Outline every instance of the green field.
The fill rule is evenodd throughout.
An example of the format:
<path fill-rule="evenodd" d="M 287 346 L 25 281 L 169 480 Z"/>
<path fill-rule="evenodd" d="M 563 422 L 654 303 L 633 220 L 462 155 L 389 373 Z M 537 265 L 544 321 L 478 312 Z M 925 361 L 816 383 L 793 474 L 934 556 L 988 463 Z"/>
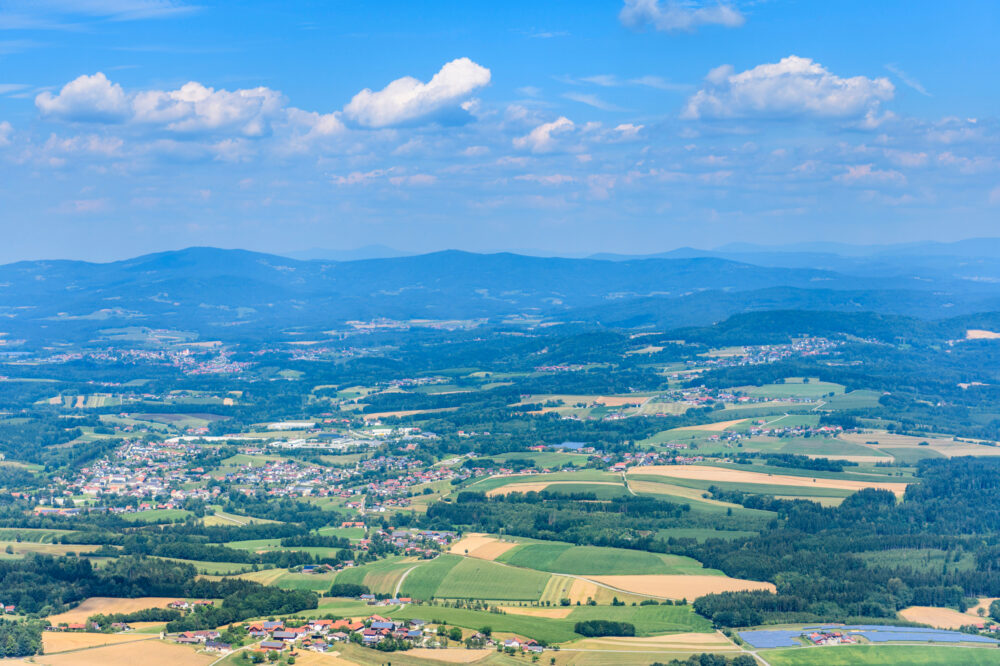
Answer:
<path fill-rule="evenodd" d="M 863 409 L 878 406 L 878 401 L 882 394 L 878 391 L 866 390 L 857 390 L 827 398 L 822 409 L 838 410 Z"/>
<path fill-rule="evenodd" d="M 401 594 L 420 600 L 428 600 L 435 596 L 438 589 L 447 575 L 463 558 L 457 555 L 442 555 L 434 559 L 421 564 L 407 575 L 401 589 Z"/>
<path fill-rule="evenodd" d="M 532 601 L 540 598 L 550 577 L 548 573 L 525 569 L 512 568 L 495 562 L 467 558 L 463 558 L 453 566 L 437 588 L 434 595 L 436 598 L 503 600 L 517 600 Z"/>
<path fill-rule="evenodd" d="M 182 520 L 193 514 L 189 511 L 182 509 L 153 509 L 130 514 L 123 514 L 122 518 L 129 522 L 156 523 L 165 523 L 172 522 L 178 519 Z"/>
<path fill-rule="evenodd" d="M 895 448 L 887 447 L 880 450 L 890 455 L 898 462 L 906 464 L 915 464 L 922 460 L 930 458 L 940 458 L 945 457 L 941 453 L 929 447 L 909 448 Z"/>
<path fill-rule="evenodd" d="M 581 575 L 674 574 L 708 573 L 697 561 L 686 557 L 670 555 L 660 555 L 641 551 L 589 546 L 574 546 L 567 544 L 525 544 L 509 550 L 501 555 L 497 560 L 511 565 L 548 572 Z"/>
<path fill-rule="evenodd" d="M 530 460 L 540 469 L 545 468 L 557 469 L 567 466 L 583 467 L 587 462 L 590 456 L 579 454 L 548 452 L 534 452 L 530 453 L 520 452 L 513 452 L 485 458 L 483 462 L 491 460 L 501 464 L 509 459 Z"/>
<path fill-rule="evenodd" d="M 580 638 L 573 630 L 575 620 L 531 617 L 522 615 L 490 613 L 490 612 L 432 606 L 409 605 L 389 615 L 394 619 L 406 619 L 417 618 L 429 621 L 440 620 L 449 624 L 476 630 L 488 626 L 495 632 L 508 632 L 551 643 L 564 642 Z"/>
<path fill-rule="evenodd" d="M 574 608 L 568 617 L 559 619 L 518 615 L 512 612 L 501 614 L 479 611 L 432 606 L 410 605 L 389 615 L 394 618 L 418 618 L 431 621 L 439 619 L 449 624 L 477 630 L 487 625 L 495 632 L 509 632 L 548 642 L 563 642 L 581 638 L 572 630 L 576 622 L 597 619 L 629 622 L 635 626 L 637 635 L 644 636 L 675 632 L 712 632 L 711 622 L 694 613 L 690 606 L 602 606 L 598 607 L 584 606 Z"/>
<path fill-rule="evenodd" d="M 609 485 L 594 483 L 555 483 L 545 487 L 545 492 L 549 493 L 564 494 L 570 494 L 589 493 L 595 495 L 597 499 L 609 499 L 629 495 L 629 491 L 623 484 L 617 485 Z"/>
<path fill-rule="evenodd" d="M 803 426 L 814 427 L 819 424 L 820 416 L 816 414 L 789 414 L 765 419 L 749 419 L 743 422 L 726 428 L 727 431 L 740 432 L 744 432 L 748 431 L 753 427 L 759 427 L 763 424 L 757 422 L 763 420 L 768 427 L 790 427 Z"/>
<path fill-rule="evenodd" d="M 736 389 L 750 396 L 764 398 L 782 398 L 786 397 L 809 398 L 817 398 L 832 392 L 838 394 L 843 393 L 845 389 L 844 385 L 818 381 L 814 378 L 807 383 L 803 382 L 801 378 L 789 378 L 780 384 L 768 384 L 761 386 L 743 386 Z"/>
<path fill-rule="evenodd" d="M 340 583 L 352 583 L 366 585 L 374 593 L 393 594 L 399 580 L 406 571 L 419 563 L 409 558 L 402 558 L 397 555 L 362 566 L 345 569 L 337 574 L 335 580 Z"/>
<path fill-rule="evenodd" d="M 44 543 L 54 543 L 61 535 L 73 533 L 73 530 L 46 529 L 24 528 L 0 528 L 0 540 L 5 541 L 18 541 Z"/>
<path fill-rule="evenodd" d="M 882 452 L 853 443 L 830 437 L 811 437 L 807 438 L 782 438 L 783 445 L 777 451 L 782 453 L 817 456 L 834 456 L 838 455 L 861 456 L 886 456 Z"/>
<path fill-rule="evenodd" d="M 646 636 L 669 632 L 712 632 L 713 628 L 710 621 L 695 613 L 690 606 L 650 606 L 622 606 L 614 607 L 582 606 L 574 609 L 567 619 L 574 622 L 588 620 L 607 619 L 631 623 L 635 626 L 637 635 Z"/>
<path fill-rule="evenodd" d="M 1000 649 L 986 647 L 886 645 L 850 645 L 813 648 L 785 648 L 765 651 L 761 655 L 773 666 L 859 666 L 896 665 L 903 664 L 917 666 L 991 666 L 1000 664 Z"/>

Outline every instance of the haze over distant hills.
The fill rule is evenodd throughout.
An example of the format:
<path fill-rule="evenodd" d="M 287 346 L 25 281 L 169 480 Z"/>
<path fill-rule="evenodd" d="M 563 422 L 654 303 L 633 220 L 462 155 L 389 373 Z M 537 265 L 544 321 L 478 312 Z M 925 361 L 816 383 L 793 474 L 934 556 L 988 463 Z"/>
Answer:
<path fill-rule="evenodd" d="M 235 337 L 292 330 L 328 330 L 349 320 L 388 319 L 478 319 L 499 322 L 515 314 L 550 321 L 633 327 L 654 326 L 661 328 L 709 324 L 739 312 L 769 310 L 820 310 L 881 313 L 933 319 L 1000 310 L 1000 256 L 964 256 L 962 252 L 995 252 L 1000 241 L 988 239 L 949 244 L 927 243 L 852 250 L 852 255 L 816 251 L 843 248 L 814 245 L 759 249 L 742 245 L 713 251 L 683 249 L 643 258 L 600 255 L 586 259 L 443 251 L 429 254 L 348 260 L 298 259 L 241 250 L 190 248 L 102 264 L 74 261 L 30 261 L 0 266 L 0 329 L 10 337 L 52 341 L 116 327 L 136 325 L 191 330 L 210 337 Z M 389 252 L 391 248 L 371 247 L 355 254 Z"/>

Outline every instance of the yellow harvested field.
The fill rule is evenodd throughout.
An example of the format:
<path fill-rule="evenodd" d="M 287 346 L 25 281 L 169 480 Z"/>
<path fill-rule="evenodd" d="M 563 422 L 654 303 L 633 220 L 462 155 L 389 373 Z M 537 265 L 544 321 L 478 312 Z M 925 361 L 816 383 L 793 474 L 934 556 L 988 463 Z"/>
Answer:
<path fill-rule="evenodd" d="M 157 640 L 150 641 L 134 642 L 58 654 L 37 655 L 29 660 L 16 660 L 8 663 L 20 666 L 26 666 L 30 664 L 37 666 L 107 666 L 115 664 L 127 664 L 140 663 L 144 666 L 207 666 L 218 658 L 205 653 L 198 653 L 193 648 Z"/>
<path fill-rule="evenodd" d="M 735 419 L 737 420 L 732 420 L 713 423 L 695 426 L 687 426 L 681 429 L 686 430 L 691 430 L 717 432 L 723 431 L 730 427 L 742 423 L 748 419 Z"/>
<path fill-rule="evenodd" d="M 614 482 L 602 481 L 581 481 L 553 480 L 552 481 L 511 484 L 490 490 L 485 495 L 492 497 L 492 496 L 505 495 L 516 492 L 527 493 L 525 492 L 541 491 L 552 485 L 602 485 L 621 486 L 622 484 Z"/>
<path fill-rule="evenodd" d="M 453 554 L 466 555 L 470 557 L 492 561 L 518 544 L 511 542 L 505 542 L 491 536 L 480 534 L 468 534 L 450 547 L 449 552 Z"/>
<path fill-rule="evenodd" d="M 54 625 L 63 622 L 69 623 L 84 622 L 89 617 L 96 614 L 123 613 L 128 613 L 151 608 L 165 608 L 171 602 L 177 600 L 177 597 L 144 597 L 128 599 L 124 598 L 92 597 L 85 600 L 79 605 L 69 611 L 48 617 L 48 621 Z"/>
<path fill-rule="evenodd" d="M 70 552 L 85 553 L 93 552 L 101 547 L 96 545 L 74 544 L 61 544 L 30 542 L 0 541 L 0 548 L 5 549 L 9 547 L 13 555 L 23 555 L 33 553 L 56 556 L 65 555 Z"/>
<path fill-rule="evenodd" d="M 713 651 L 740 650 L 732 642 L 719 632 L 709 633 L 697 633 L 692 632 L 642 637 L 607 637 L 584 639 L 566 646 L 566 649 L 583 650 L 609 650 L 618 651 L 622 650 L 637 651 L 700 649 L 709 649 Z"/>
<path fill-rule="evenodd" d="M 899 616 L 908 621 L 921 623 L 942 629 L 958 629 L 963 626 L 982 623 L 988 620 L 988 613 L 985 617 L 980 617 L 976 612 L 976 608 L 983 606 L 982 600 L 980 604 L 969 609 L 964 613 L 948 608 L 921 606 L 912 606 L 899 611 Z M 983 600 L 987 602 L 984 607 L 988 610 L 991 600 Z"/>
<path fill-rule="evenodd" d="M 699 575 L 610 575 L 606 576 L 589 576 L 591 580 L 625 591 L 673 599 L 686 599 L 691 600 L 704 595 L 732 591 L 763 590 L 775 592 L 776 588 L 772 583 L 730 578 L 725 576 Z"/>
<path fill-rule="evenodd" d="M 338 652 L 319 653 L 301 649 L 296 657 L 296 662 L 297 666 L 355 666 L 355 663 L 347 660 L 340 657 Z"/>
<path fill-rule="evenodd" d="M 974 623 L 976 619 L 954 609 L 923 606 L 912 606 L 899 611 L 899 616 L 908 621 L 920 623 L 943 629 L 957 629 L 962 626 Z"/>
<path fill-rule="evenodd" d="M 966 332 L 966 339 L 974 340 L 979 339 L 1000 339 L 1000 333 L 981 329 L 968 329 Z"/>
<path fill-rule="evenodd" d="M 567 617 L 575 609 L 568 607 L 545 608 L 525 607 L 510 606 L 508 607 L 501 607 L 501 610 L 509 614 L 548 618 L 553 619 L 562 619 Z"/>
<path fill-rule="evenodd" d="M 45 653 L 49 654 L 116 644 L 157 639 L 156 635 L 132 633 L 115 634 L 47 631 L 42 633 L 43 648 Z"/>
<path fill-rule="evenodd" d="M 989 608 L 992 603 L 998 599 L 989 597 L 987 598 L 980 598 L 975 606 L 969 608 L 966 613 L 979 619 L 978 609 L 982 608 L 984 612 L 984 616 L 989 616 Z"/>
<path fill-rule="evenodd" d="M 903 495 L 908 484 L 895 482 L 873 481 L 857 481 L 841 479 L 827 479 L 778 475 L 702 465 L 670 465 L 633 468 L 630 472 L 634 470 L 644 475 L 660 475 L 671 478 L 750 484 L 773 485 L 840 489 L 854 491 L 870 488 L 885 489 L 897 495 Z"/>
<path fill-rule="evenodd" d="M 494 653 L 494 651 L 485 649 L 477 650 L 473 650 L 462 648 L 447 648 L 443 649 L 423 648 L 417 648 L 409 650 L 405 653 L 407 657 L 413 657 L 451 663 L 472 663 L 480 660 Z"/>
<path fill-rule="evenodd" d="M 648 593 L 633 593 L 602 586 L 591 580 L 556 574 L 551 576 L 540 598 L 540 602 L 546 602 L 556 605 L 555 609 L 560 609 L 558 605 L 561 599 L 568 598 L 572 604 L 585 604 L 590 598 L 599 605 L 610 604 L 616 597 L 627 604 L 639 603 L 650 598 Z"/>

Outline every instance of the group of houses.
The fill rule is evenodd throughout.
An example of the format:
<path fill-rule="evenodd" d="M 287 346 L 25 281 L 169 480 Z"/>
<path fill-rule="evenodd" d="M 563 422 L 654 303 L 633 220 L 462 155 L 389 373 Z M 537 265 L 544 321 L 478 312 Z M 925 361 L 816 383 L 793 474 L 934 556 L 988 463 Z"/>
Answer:
<path fill-rule="evenodd" d="M 377 648 L 380 643 L 391 641 L 415 647 L 442 647 L 447 644 L 436 631 L 432 631 L 427 621 L 419 619 L 398 620 L 374 614 L 366 618 L 356 619 L 313 619 L 300 624 L 292 625 L 280 620 L 270 621 L 258 621 L 245 625 L 250 637 L 260 641 L 256 649 L 267 652 L 300 649 L 322 652 L 334 649 L 337 643 L 353 642 L 366 647 Z M 512 637 L 501 642 L 502 649 L 540 653 L 544 649 L 539 643 L 531 639 Z M 486 648 L 499 646 L 490 636 L 475 632 L 466 638 L 469 644 Z M 390 600 L 398 603 L 404 600 Z"/>

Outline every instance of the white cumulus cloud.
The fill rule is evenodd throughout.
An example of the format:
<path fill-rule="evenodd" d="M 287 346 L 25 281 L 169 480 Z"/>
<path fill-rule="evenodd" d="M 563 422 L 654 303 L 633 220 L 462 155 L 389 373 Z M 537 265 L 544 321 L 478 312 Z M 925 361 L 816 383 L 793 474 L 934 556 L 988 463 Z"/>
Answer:
<path fill-rule="evenodd" d="M 13 128 L 10 122 L 6 121 L 2 121 L 0 124 L 0 147 L 8 145 L 11 143 L 11 137 L 13 133 Z"/>
<path fill-rule="evenodd" d="M 92 122 L 119 122 L 127 119 L 130 113 L 130 106 L 128 98 L 121 86 L 111 82 L 101 71 L 93 75 L 83 75 L 66 84 L 56 96 L 47 91 L 40 94 L 35 99 L 36 105 L 43 115 L 71 121 Z"/>
<path fill-rule="evenodd" d="M 539 125 L 530 131 L 527 135 L 515 138 L 513 142 L 514 147 L 520 149 L 527 149 L 535 153 L 549 152 L 555 147 L 556 141 L 554 135 L 571 131 L 575 126 L 573 122 L 565 117 L 559 117 L 557 120 Z"/>
<path fill-rule="evenodd" d="M 380 128 L 437 121 L 452 122 L 468 119 L 469 114 L 461 105 L 474 92 L 490 83 L 491 71 L 467 58 L 460 58 L 445 64 L 431 80 L 425 83 L 408 76 L 393 81 L 380 91 L 364 90 L 356 94 L 344 110 L 345 117 L 358 125 L 371 128 Z"/>
<path fill-rule="evenodd" d="M 729 4 L 722 2 L 705 4 L 672 0 L 626 0 L 619 14 L 620 20 L 625 26 L 636 29 L 650 26 L 657 30 L 667 32 L 692 31 L 703 25 L 719 25 L 727 27 L 739 27 L 745 22 L 745 18 L 741 12 Z"/>
<path fill-rule="evenodd" d="M 83 75 L 68 83 L 56 95 L 45 91 L 36 97 L 36 105 L 44 116 L 73 122 L 132 123 L 178 133 L 199 133 L 226 130 L 250 137 L 261 136 L 269 132 L 271 122 L 283 113 L 283 95 L 266 87 L 231 91 L 211 88 L 192 81 L 175 90 L 146 90 L 128 94 L 117 84 L 111 82 L 102 72 L 92 75 Z"/>
<path fill-rule="evenodd" d="M 809 59 L 792 55 L 782 59 L 777 63 L 768 63 L 737 73 L 731 65 L 724 65 L 712 70 L 706 78 L 704 86 L 689 99 L 681 115 L 687 119 L 815 116 L 819 117 L 842 118 L 863 116 L 873 110 L 880 102 L 892 99 L 895 86 L 886 78 L 869 78 L 862 76 L 843 78 L 830 72 L 820 64 Z"/>
<path fill-rule="evenodd" d="M 167 130 L 183 133 L 212 131 L 222 129 L 233 129 L 246 136 L 260 136 L 268 133 L 270 121 L 282 111 L 283 97 L 279 92 L 263 87 L 231 91 L 214 89 L 195 82 L 188 82 L 178 89 L 170 91 L 155 90 L 141 91 L 132 97 L 133 120 L 138 123 L 163 126 Z"/>

